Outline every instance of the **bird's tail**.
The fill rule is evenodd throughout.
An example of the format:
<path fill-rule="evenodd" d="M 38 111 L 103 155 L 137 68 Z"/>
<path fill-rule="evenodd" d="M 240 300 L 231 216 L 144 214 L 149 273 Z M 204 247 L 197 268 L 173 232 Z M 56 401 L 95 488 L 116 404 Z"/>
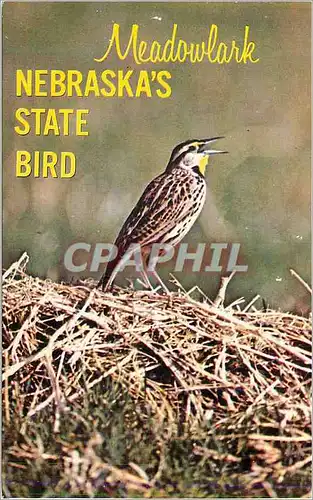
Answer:
<path fill-rule="evenodd" d="M 97 285 L 97 289 L 101 287 L 103 291 L 106 291 L 110 289 L 116 276 L 117 272 L 114 272 L 123 255 L 123 249 L 119 247 L 116 257 L 112 260 L 108 262 L 106 269 L 100 280 Z"/>
<path fill-rule="evenodd" d="M 113 259 L 115 260 L 109 262 L 104 273 L 99 281 L 97 285 L 97 288 L 102 288 L 103 291 L 107 291 L 112 283 L 113 279 L 111 279 L 112 274 L 117 263 L 116 259 Z"/>

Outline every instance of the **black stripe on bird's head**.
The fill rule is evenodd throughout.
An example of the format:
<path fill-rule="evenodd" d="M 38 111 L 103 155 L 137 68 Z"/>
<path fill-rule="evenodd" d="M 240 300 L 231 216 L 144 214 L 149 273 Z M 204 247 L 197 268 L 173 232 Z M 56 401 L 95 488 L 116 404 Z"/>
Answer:
<path fill-rule="evenodd" d="M 215 137 L 208 139 L 195 139 L 186 141 L 176 146 L 173 150 L 166 170 L 170 170 L 176 166 L 197 171 L 203 176 L 204 176 L 207 164 L 208 164 L 209 156 L 216 154 L 223 154 L 228 152 L 226 151 L 212 149 L 212 144 L 219 139 L 224 137 Z"/>

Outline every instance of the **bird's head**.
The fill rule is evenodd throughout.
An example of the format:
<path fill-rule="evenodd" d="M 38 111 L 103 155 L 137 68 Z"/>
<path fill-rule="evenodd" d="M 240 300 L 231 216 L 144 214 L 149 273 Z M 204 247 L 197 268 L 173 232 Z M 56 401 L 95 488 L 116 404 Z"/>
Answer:
<path fill-rule="evenodd" d="M 172 168 L 177 167 L 197 172 L 199 175 L 204 176 L 209 159 L 211 155 L 228 153 L 224 151 L 212 149 L 212 144 L 219 139 L 224 137 L 215 137 L 210 139 L 203 139 L 199 140 L 197 139 L 185 141 L 185 142 L 178 145 L 174 148 L 167 166 L 167 170 L 171 170 Z"/>

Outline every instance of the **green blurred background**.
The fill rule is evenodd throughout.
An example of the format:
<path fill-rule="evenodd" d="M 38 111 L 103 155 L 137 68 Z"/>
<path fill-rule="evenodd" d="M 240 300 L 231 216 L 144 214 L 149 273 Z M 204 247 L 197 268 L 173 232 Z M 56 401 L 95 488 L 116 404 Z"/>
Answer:
<path fill-rule="evenodd" d="M 69 245 L 78 241 L 92 243 L 113 241 L 121 225 L 148 182 L 165 168 L 172 148 L 186 139 L 225 135 L 219 146 L 228 150 L 230 154 L 213 158 L 207 175 L 210 192 L 201 217 L 186 238 L 185 242 L 241 242 L 241 262 L 249 265 L 248 273 L 238 274 L 229 286 L 229 299 L 243 295 L 248 299 L 258 293 L 273 307 L 306 312 L 310 302 L 308 293 L 288 270 L 293 267 L 305 280 L 310 281 L 310 139 L 311 5 L 307 3 L 139 3 L 41 3 L 5 3 L 3 9 L 4 70 L 3 74 L 4 110 L 4 267 L 8 266 L 26 250 L 30 256 L 29 271 L 34 275 L 67 281 L 74 277 L 63 267 L 63 256 Z M 100 97 L 64 98 L 15 97 L 15 69 L 75 69 L 85 72 L 89 70 L 126 69 L 167 69 L 172 73 L 172 95 L 169 99 Z M 257 45 L 255 55 L 261 59 L 257 64 L 165 64 L 136 66 L 130 57 L 123 63 L 112 56 L 102 64 L 92 61 L 102 55 L 114 22 L 121 24 L 122 41 L 127 42 L 132 23 L 139 23 L 141 37 L 148 42 L 154 40 L 164 41 L 171 35 L 173 23 L 178 23 L 178 35 L 191 42 L 205 40 L 211 23 L 218 24 L 222 41 L 242 40 L 245 24 L 250 26 L 250 36 Z M 15 111 L 19 107 L 89 108 L 88 137 L 53 137 L 19 136 L 14 133 Z M 77 173 L 73 179 L 16 179 L 15 174 L 15 155 L 17 150 L 73 151 L 77 158 Z M 175 275 L 187 288 L 197 284 L 211 296 L 215 295 L 221 275 L 189 272 Z M 171 269 L 170 264 L 163 272 L 164 277 Z M 82 261 L 86 254 L 81 254 L 75 262 Z"/>

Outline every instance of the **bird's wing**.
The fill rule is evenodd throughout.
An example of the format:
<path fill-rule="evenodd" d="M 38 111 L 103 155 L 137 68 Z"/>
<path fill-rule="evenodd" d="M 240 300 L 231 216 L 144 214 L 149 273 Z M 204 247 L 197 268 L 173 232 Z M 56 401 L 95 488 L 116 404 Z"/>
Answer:
<path fill-rule="evenodd" d="M 181 221 L 189 214 L 190 206 L 186 198 L 186 186 L 190 181 L 189 175 L 179 172 L 179 183 L 174 177 L 165 172 L 150 182 L 136 205 L 124 223 L 115 242 L 117 253 L 114 259 L 108 263 L 106 270 L 99 283 L 104 289 L 111 283 L 114 278 L 114 270 L 131 244 L 139 244 L 142 248 L 151 244 L 161 242 L 167 234 L 174 229 L 177 224 Z"/>
<path fill-rule="evenodd" d="M 178 184 L 167 174 L 161 174 L 150 183 L 145 190 L 140 199 L 123 225 L 117 238 L 115 244 L 119 250 L 120 255 L 125 251 L 131 243 L 138 243 L 143 247 L 151 243 L 161 241 L 163 236 L 172 229 L 181 220 L 186 216 L 190 208 L 182 194 L 185 188 L 183 182 Z"/>

